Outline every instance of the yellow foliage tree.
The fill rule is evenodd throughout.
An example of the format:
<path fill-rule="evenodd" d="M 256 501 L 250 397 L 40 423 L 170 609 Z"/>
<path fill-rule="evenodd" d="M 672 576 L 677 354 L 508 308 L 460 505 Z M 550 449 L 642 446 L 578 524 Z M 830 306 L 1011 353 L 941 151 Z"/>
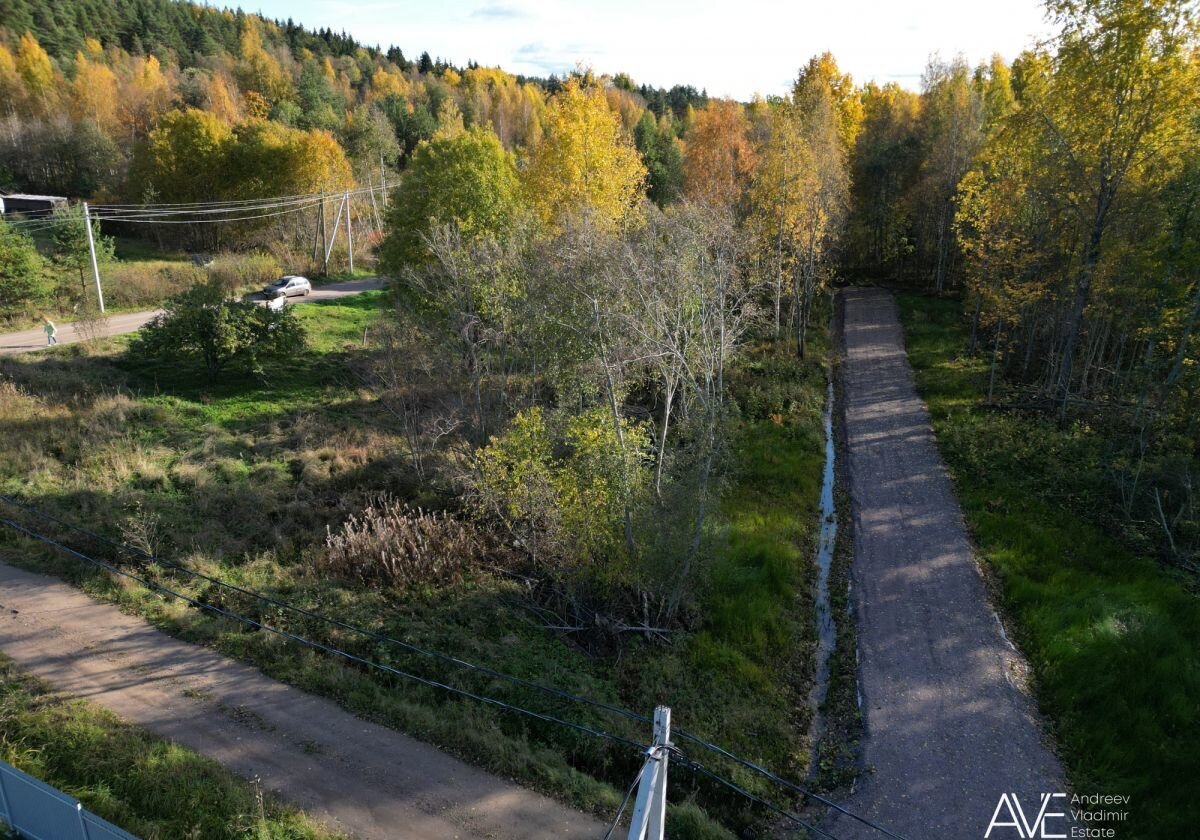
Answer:
<path fill-rule="evenodd" d="M 546 135 L 536 150 L 524 174 L 525 188 L 536 211 L 544 222 L 554 225 L 567 214 L 580 210 L 588 211 L 603 225 L 618 226 L 628 219 L 642 196 L 647 172 L 636 149 L 622 129 L 618 117 L 609 109 L 603 90 L 594 84 L 584 85 L 574 77 L 551 101 L 546 118 Z"/>
<path fill-rule="evenodd" d="M 685 192 L 691 199 L 713 206 L 731 207 L 738 203 L 755 169 L 756 156 L 748 137 L 749 124 L 740 103 L 724 100 L 711 100 L 703 109 L 694 112 L 686 138 L 684 169 Z"/>
<path fill-rule="evenodd" d="M 290 98 L 293 90 L 292 78 L 284 69 L 277 58 L 266 51 L 263 45 L 261 34 L 253 16 L 246 16 L 245 26 L 240 39 L 241 60 L 238 67 L 238 81 L 244 91 L 257 93 L 269 104 L 273 104 L 281 100 Z"/>
<path fill-rule="evenodd" d="M 158 121 L 170 108 L 174 93 L 172 83 L 163 72 L 159 61 L 154 55 L 145 58 L 135 57 L 132 62 L 130 74 L 124 81 L 120 95 L 119 117 L 130 138 L 145 136 L 157 125 Z"/>
<path fill-rule="evenodd" d="M 76 53 L 76 74 L 70 89 L 71 94 L 70 109 L 72 117 L 77 120 L 91 119 L 107 133 L 113 135 L 119 124 L 117 113 L 118 97 L 118 79 L 109 66 L 89 61 L 82 51 Z"/>
<path fill-rule="evenodd" d="M 58 92 L 54 67 L 47 53 L 30 33 L 26 33 L 20 37 L 16 59 L 16 69 L 24 85 L 28 95 L 27 101 L 30 107 L 41 114 L 48 114 L 52 112 L 58 100 Z"/>
<path fill-rule="evenodd" d="M 19 111 L 24 98 L 24 87 L 13 55 L 4 45 L 0 43 L 0 101 L 3 105 L 4 111 L 9 112 Z"/>
<path fill-rule="evenodd" d="M 204 93 L 204 101 L 205 109 L 221 120 L 230 125 L 235 124 L 241 120 L 243 112 L 236 86 L 230 84 L 222 73 L 213 73 L 208 79 Z"/>

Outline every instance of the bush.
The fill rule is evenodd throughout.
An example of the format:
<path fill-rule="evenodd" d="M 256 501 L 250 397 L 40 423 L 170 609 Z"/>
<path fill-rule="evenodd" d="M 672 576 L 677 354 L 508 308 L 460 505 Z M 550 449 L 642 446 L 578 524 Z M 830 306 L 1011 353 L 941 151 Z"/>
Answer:
<path fill-rule="evenodd" d="M 282 272 L 278 261 L 269 254 L 257 252 L 244 254 L 223 254 L 216 257 L 208 267 L 209 277 L 214 281 L 229 295 L 259 288 L 277 280 Z"/>
<path fill-rule="evenodd" d="M 351 516 L 336 533 L 327 529 L 326 550 L 320 565 L 339 576 L 358 580 L 369 585 L 405 588 L 420 585 L 446 586 L 460 583 L 469 572 L 483 561 L 488 553 L 488 544 L 483 534 L 472 526 L 443 513 L 432 513 L 412 508 L 387 496 L 381 496 L 360 514 Z"/>
<path fill-rule="evenodd" d="M 613 562 L 622 556 L 622 529 L 625 512 L 639 509 L 647 502 L 649 434 L 646 425 L 623 418 L 623 450 L 608 414 L 596 408 L 575 416 L 547 415 L 538 406 L 517 414 L 506 432 L 493 437 L 476 455 L 475 501 L 482 512 L 504 524 L 536 563 L 619 570 Z"/>
<path fill-rule="evenodd" d="M 149 362 L 174 361 L 201 362 L 210 380 L 215 379 L 227 367 L 235 365 L 256 373 L 262 373 L 266 360 L 289 356 L 303 349 L 306 338 L 301 323 L 290 309 L 272 310 L 254 303 L 228 299 L 222 286 L 212 278 L 168 300 L 164 312 L 142 328 L 130 347 L 130 356 Z"/>

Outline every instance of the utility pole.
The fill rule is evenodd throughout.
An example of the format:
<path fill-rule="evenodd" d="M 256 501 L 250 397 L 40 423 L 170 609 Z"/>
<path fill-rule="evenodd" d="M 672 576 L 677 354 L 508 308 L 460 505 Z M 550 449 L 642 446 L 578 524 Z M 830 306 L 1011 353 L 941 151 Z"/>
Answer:
<path fill-rule="evenodd" d="M 329 253 L 326 244 L 326 214 L 325 209 L 326 199 L 325 194 L 323 191 L 321 195 L 320 212 L 320 224 L 321 246 L 323 265 L 323 275 L 328 276 L 328 259 Z"/>
<path fill-rule="evenodd" d="M 348 256 L 350 273 L 352 277 L 354 270 L 353 251 L 352 216 L 351 210 L 350 195 L 348 191 L 344 193 L 343 203 L 345 207 L 347 227 Z"/>
<path fill-rule="evenodd" d="M 381 149 L 380 154 L 381 190 L 381 200 L 383 208 L 386 210 L 388 206 L 387 195 L 386 172 L 384 164 L 384 157 Z"/>
<path fill-rule="evenodd" d="M 654 735 L 653 743 L 647 752 L 647 757 L 639 785 L 627 840 L 663 840 L 665 827 L 667 776 L 670 743 L 670 708 L 660 705 L 655 710 L 653 719 Z"/>
<path fill-rule="evenodd" d="M 105 307 L 97 261 L 89 208 L 87 201 L 82 204 L 91 264 L 99 308 L 101 314 L 105 313 Z"/>
<path fill-rule="evenodd" d="M 328 243 L 322 243 L 325 250 L 325 256 L 326 274 L 328 274 L 328 262 L 342 218 L 342 211 L 346 200 L 345 196 L 343 196 L 338 208 L 334 226 L 329 238 Z"/>

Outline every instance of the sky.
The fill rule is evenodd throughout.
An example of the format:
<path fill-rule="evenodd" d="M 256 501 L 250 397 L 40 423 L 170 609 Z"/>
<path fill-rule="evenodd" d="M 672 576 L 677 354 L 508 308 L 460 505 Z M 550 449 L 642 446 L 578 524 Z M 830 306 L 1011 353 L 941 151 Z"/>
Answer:
<path fill-rule="evenodd" d="M 916 91 L 929 56 L 936 53 L 947 59 L 961 53 L 973 64 L 998 53 L 1008 60 L 1051 32 L 1038 0 L 744 0 L 605 0 L 302 0 L 241 0 L 243 8 L 276 19 L 290 18 L 311 28 L 344 30 L 366 45 L 398 46 L 414 60 L 423 50 L 461 66 L 469 60 L 526 75 L 564 74 L 580 63 L 602 73 L 628 72 L 637 83 L 663 87 L 688 83 L 711 94 L 747 100 L 755 94 L 783 94 L 809 56 L 829 50 L 856 81 L 897 82 Z"/>

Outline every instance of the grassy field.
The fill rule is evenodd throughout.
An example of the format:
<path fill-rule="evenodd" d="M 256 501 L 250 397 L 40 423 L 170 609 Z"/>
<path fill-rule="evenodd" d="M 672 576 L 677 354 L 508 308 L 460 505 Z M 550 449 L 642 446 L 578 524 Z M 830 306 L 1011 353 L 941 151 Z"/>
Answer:
<path fill-rule="evenodd" d="M 9 661 L 0 656 L 0 759 L 79 799 L 89 810 L 146 840 L 332 840 L 335 836 L 294 810 L 278 804 L 251 783 L 236 778 L 213 761 L 126 724 L 104 710 L 85 702 L 60 698 L 37 681 L 18 672 Z"/>
<path fill-rule="evenodd" d="M 1130 821 L 1119 837 L 1175 839 L 1193 835 L 1200 818 L 1195 780 L 1200 779 L 1200 603 L 1183 578 L 1118 540 L 1115 519 L 1105 523 L 1098 500 L 1110 495 L 1103 485 L 1103 443 L 1083 425 L 1066 430 L 1033 415 L 980 408 L 987 372 L 985 361 L 965 356 L 966 332 L 958 301 L 903 294 L 899 296 L 909 354 L 978 549 L 997 582 L 1002 605 L 1034 670 L 1038 700 L 1054 726 L 1075 792 L 1131 795 Z"/>
<path fill-rule="evenodd" d="M 261 379 L 229 377 L 214 385 L 166 364 L 134 366 L 119 355 L 127 339 L 0 361 L 0 430 L 12 444 L 0 452 L 0 489 L 153 553 L 373 630 L 648 714 L 660 701 L 671 704 L 676 724 L 795 777 L 808 770 L 808 712 L 801 701 L 811 679 L 811 563 L 821 471 L 821 410 L 825 384 L 823 335 L 805 365 L 771 349 L 756 350 L 732 376 L 739 407 L 721 514 L 709 535 L 710 581 L 698 598 L 696 626 L 665 643 L 633 639 L 612 655 L 591 655 L 541 625 L 518 579 L 478 574 L 460 585 L 425 591 L 371 590 L 324 575 L 318 564 L 326 533 L 380 491 L 430 507 L 454 506 L 456 499 L 431 492 L 414 475 L 396 421 L 348 374 L 347 363 L 363 352 L 363 332 L 387 312 L 385 292 L 296 307 L 309 332 L 311 349 Z M 147 615 L 167 631 L 254 663 L 268 674 L 329 697 L 354 711 L 448 749 L 468 760 L 585 809 L 611 816 L 640 759 L 631 749 L 355 669 L 112 580 L 3 533 L 0 558 L 60 574 L 95 594 Z M 308 619 L 271 611 L 266 617 L 279 627 L 334 643 L 349 651 L 513 703 L 645 741 L 650 733 L 625 720 L 492 679 L 468 674 Z M 765 818 L 710 784 L 689 788 L 687 770 L 673 774 L 680 799 L 668 817 L 675 837 L 730 837 L 690 797 L 737 830 Z M 236 600 L 163 569 L 151 569 L 164 583 L 259 616 L 261 605 Z M 762 784 L 712 757 L 696 757 L 746 785 Z M 88 552 L 111 557 L 105 546 L 71 535 L 69 542 Z"/>

